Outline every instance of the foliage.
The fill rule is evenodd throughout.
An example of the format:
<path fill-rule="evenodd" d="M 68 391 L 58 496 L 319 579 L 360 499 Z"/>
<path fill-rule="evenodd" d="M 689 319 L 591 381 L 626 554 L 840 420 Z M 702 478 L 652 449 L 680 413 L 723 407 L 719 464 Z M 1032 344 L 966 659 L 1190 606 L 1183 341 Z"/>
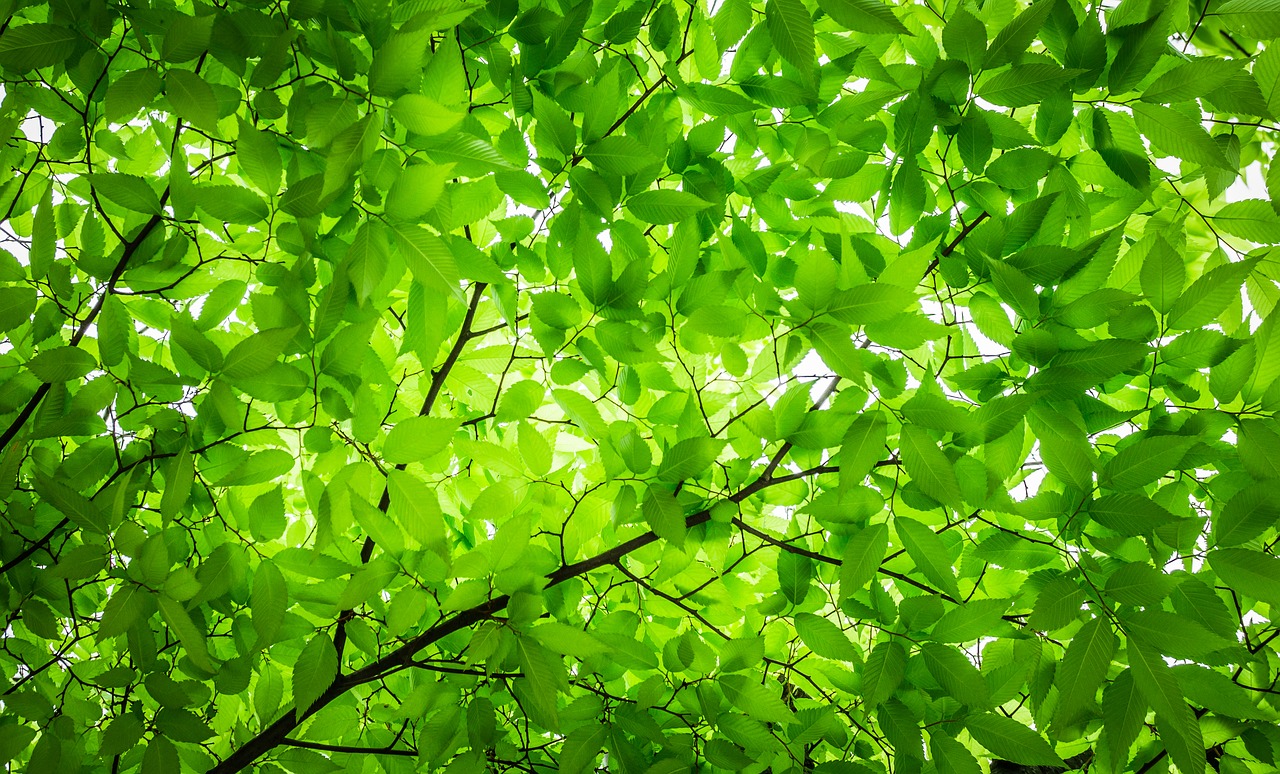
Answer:
<path fill-rule="evenodd" d="M 976 772 L 984 759 L 1111 772 L 1269 771 L 1280 759 L 1277 717 L 1280 477 L 1280 164 L 1272 164 L 1280 102 L 1280 9 L 1274 0 L 900 2 L 873 0 L 212 0 L 7 0 L 0 40 L 4 253 L 0 253 L 0 494 L 3 498 L 0 759 L 31 772 L 591 771 Z"/>

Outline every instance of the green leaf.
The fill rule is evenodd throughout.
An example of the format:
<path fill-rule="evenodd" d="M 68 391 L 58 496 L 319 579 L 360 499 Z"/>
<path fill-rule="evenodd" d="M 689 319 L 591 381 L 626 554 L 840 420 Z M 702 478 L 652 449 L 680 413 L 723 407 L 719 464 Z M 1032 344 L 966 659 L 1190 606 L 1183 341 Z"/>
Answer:
<path fill-rule="evenodd" d="M 884 523 L 878 523 L 861 530 L 849 541 L 842 560 L 840 575 L 840 597 L 844 599 L 861 590 L 874 579 L 887 551 L 888 543 L 888 526 Z"/>
<path fill-rule="evenodd" d="M 697 476 L 707 469 L 719 455 L 725 444 L 722 440 L 700 437 L 683 440 L 677 443 L 665 452 L 657 472 L 658 479 L 674 483 Z"/>
<path fill-rule="evenodd" d="M 95 192 L 121 207 L 137 212 L 158 216 L 162 212 L 158 197 L 148 183 L 140 177 L 117 173 L 100 173 L 87 175 L 86 178 Z"/>
<path fill-rule="evenodd" d="M 713 205 L 709 202 L 688 192 L 667 189 L 646 191 L 631 197 L 626 204 L 631 214 L 646 223 L 659 224 L 672 224 L 694 215 Z"/>
<path fill-rule="evenodd" d="M 994 754 L 1004 759 L 1026 766 L 1064 766 L 1063 762 L 1057 755 L 1050 744 L 1039 734 L 1013 719 L 995 713 L 982 713 L 968 716 L 963 722 L 973 738 Z"/>
<path fill-rule="evenodd" d="M 198 128 L 212 132 L 216 131 L 219 115 L 219 111 L 217 99 L 209 83 L 196 73 L 178 68 L 172 68 L 166 73 L 164 89 L 165 94 L 177 115 Z"/>
<path fill-rule="evenodd" d="M 863 325 L 886 321 L 917 302 L 916 294 L 910 288 L 885 282 L 871 284 L 859 285 L 849 289 L 835 292 L 827 308 L 827 313 L 844 323 L 855 325 Z"/>
<path fill-rule="evenodd" d="M 730 704 L 740 709 L 750 717 L 761 722 L 774 723 L 789 723 L 794 721 L 795 716 L 773 689 L 766 686 L 746 675 L 733 674 L 721 676 L 718 680 L 720 686 Z"/>
<path fill-rule="evenodd" d="M 903 647 L 895 641 L 882 641 L 874 647 L 867 657 L 862 676 L 862 697 L 872 706 L 882 704 L 891 696 L 903 679 L 907 662 L 907 654 Z"/>
<path fill-rule="evenodd" d="M 1164 238 L 1157 235 L 1154 240 L 1144 260 L 1140 275 L 1142 289 L 1156 311 L 1162 314 L 1168 313 L 1181 294 L 1186 278 L 1186 270 L 1181 256 L 1177 254 Z"/>
<path fill-rule="evenodd" d="M 1059 691 L 1058 703 L 1055 709 L 1055 721 L 1061 724 L 1068 724 L 1080 710 L 1092 704 L 1099 688 L 1106 676 L 1116 651 L 1116 639 L 1107 621 L 1102 618 L 1093 618 L 1084 625 L 1071 640 L 1056 671 L 1055 682 Z"/>
<path fill-rule="evenodd" d="M 930 751 L 935 767 L 940 774 L 980 774 L 981 770 L 977 761 L 969 750 L 963 744 L 941 732 L 930 734 Z"/>
<path fill-rule="evenodd" d="M 403 169 L 387 194 L 387 214 L 397 220 L 416 220 L 430 212 L 444 193 L 444 186 L 453 170 L 452 165 L 446 164 L 416 164 Z"/>
<path fill-rule="evenodd" d="M 280 185 L 282 166 L 278 142 L 267 133 L 256 129 L 241 119 L 236 144 L 236 158 L 245 176 L 264 193 L 274 195 L 278 192 Z"/>
<path fill-rule="evenodd" d="M 1213 14 L 1222 18 L 1223 22 L 1233 29 L 1250 37 L 1265 40 L 1280 37 L 1280 4 L 1274 0 L 1230 0 L 1216 7 Z"/>
<path fill-rule="evenodd" d="M 160 614 L 165 623 L 182 644 L 188 658 L 199 668 L 211 674 L 218 669 L 210 659 L 206 644 L 206 635 L 198 629 L 180 602 L 162 595 L 158 600 Z"/>
<path fill-rule="evenodd" d="M 894 14 L 891 7 L 877 0 L 818 0 L 819 8 L 834 20 L 851 31 L 867 34 L 912 34 Z"/>
<path fill-rule="evenodd" d="M 1048 18 L 1056 0 L 1037 0 L 1013 19 L 996 35 L 988 49 L 983 65 L 984 69 L 993 70 L 1014 61 L 1030 48 L 1037 34 Z"/>
<path fill-rule="evenodd" d="M 420 94 L 407 94 L 398 98 L 390 108 L 391 116 L 411 132 L 424 136 L 437 136 L 449 131 L 458 125 L 466 115 L 463 111 L 452 108 Z"/>
<path fill-rule="evenodd" d="M 794 618 L 794 623 L 797 634 L 807 647 L 819 656 L 835 660 L 858 663 L 862 661 L 861 651 L 837 625 L 822 617 L 808 613 L 797 613 Z"/>
<path fill-rule="evenodd" d="M 282 355 L 296 333 L 296 328 L 290 327 L 261 331 L 241 341 L 233 347 L 224 360 L 222 373 L 233 379 L 246 379 L 260 375 Z"/>
<path fill-rule="evenodd" d="M 650 154 L 650 150 L 632 137 L 615 135 L 598 140 L 586 149 L 584 155 L 598 169 L 615 174 L 622 175 L 635 174 L 653 165 L 657 159 Z"/>
<path fill-rule="evenodd" d="M 305 713 L 319 700 L 335 681 L 338 671 L 338 656 L 332 639 L 325 633 L 315 633 L 304 645 L 293 665 L 291 681 L 291 686 L 294 706 L 297 713 Z"/>
<path fill-rule="evenodd" d="M 1239 298 L 1244 281 L 1255 265 L 1252 259 L 1217 267 L 1206 272 L 1189 286 L 1173 304 L 1166 319 L 1172 330 L 1190 330 L 1210 323 L 1235 299 Z"/>
<path fill-rule="evenodd" d="M 35 23 L 9 26 L 0 36 L 0 66 L 18 72 L 27 72 L 52 66 L 64 62 L 75 49 L 78 37 L 74 31 L 58 25 L 45 23 Z"/>
<path fill-rule="evenodd" d="M 813 575 L 813 561 L 810 557 L 791 551 L 783 551 L 778 555 L 777 568 L 780 589 L 784 597 L 793 605 L 798 605 L 802 604 L 810 592 Z"/>
<path fill-rule="evenodd" d="M 897 516 L 894 520 L 895 529 L 907 553 L 928 579 L 954 598 L 961 597 L 955 578 L 950 555 L 939 537 L 924 524 L 904 516 Z"/>
<path fill-rule="evenodd" d="M 1218 210 L 1211 218 L 1214 226 L 1228 234 L 1261 244 L 1280 244 L 1280 217 L 1268 202 L 1258 199 L 1247 199 L 1227 204 Z"/>
<path fill-rule="evenodd" d="M 1123 670 L 1104 690 L 1101 706 L 1105 732 L 1108 740 L 1111 763 L 1114 767 L 1127 760 L 1127 752 L 1145 724 L 1148 704 L 1134 680 L 1132 668 Z"/>
<path fill-rule="evenodd" d="M 769 36 L 781 57 L 802 71 L 811 70 L 815 63 L 815 52 L 814 45 L 815 37 L 814 26 L 808 10 L 801 0 L 767 0 L 765 7 L 765 21 Z"/>
<path fill-rule="evenodd" d="M 369 84 L 371 93 L 381 96 L 391 96 L 407 88 L 422 76 L 423 58 L 429 41 L 428 37 L 415 30 L 403 30 L 391 36 L 375 51 L 369 71 Z"/>
<path fill-rule="evenodd" d="M 1139 103 L 1132 106 L 1134 119 L 1138 129 L 1157 148 L 1185 161 L 1209 167 L 1224 169 L 1232 169 L 1219 147 L 1204 129 L 1199 122 L 1169 107 Z"/>
<path fill-rule="evenodd" d="M 1222 582 L 1236 591 L 1253 599 L 1264 601 L 1272 605 L 1280 605 L 1280 559 L 1258 551 L 1233 548 L 1226 548 L 1210 552 L 1207 557 L 1210 566 Z"/>
<path fill-rule="evenodd" d="M 282 625 L 288 605 L 288 593 L 283 575 L 275 564 L 269 561 L 263 561 L 254 572 L 252 591 L 249 604 L 252 623 L 258 638 L 257 647 L 266 647 L 275 642 Z"/>
<path fill-rule="evenodd" d="M 1055 65 L 1044 63 L 1032 63 L 1016 66 L 985 81 L 977 91 L 982 98 L 993 104 L 1009 107 L 1023 107 L 1042 101 L 1081 72 L 1077 70 L 1066 70 Z M 989 58 L 996 49 L 999 39 L 993 42 Z M 1041 0 L 1037 5 L 1047 5 L 1046 0 Z"/>
<path fill-rule="evenodd" d="M 391 229 L 399 253 L 417 281 L 430 288 L 452 292 L 457 292 L 459 280 L 457 265 L 452 253 L 440 238 L 423 228 L 407 224 L 392 224 Z"/>
<path fill-rule="evenodd" d="M 962 643 L 975 641 L 995 630 L 1009 607 L 1009 601 L 1001 599 L 976 599 L 947 611 L 932 628 L 930 635 L 934 641 L 945 643 Z"/>
<path fill-rule="evenodd" d="M 89 352 L 71 346 L 63 346 L 43 350 L 28 362 L 27 367 L 43 383 L 61 383 L 80 379 L 97 367 L 97 362 Z"/>
<path fill-rule="evenodd" d="M 1157 719 L 1157 728 L 1170 758 L 1180 771 L 1198 774 L 1204 771 L 1206 760 L 1199 722 L 1185 701 L 1170 668 L 1158 653 L 1130 639 L 1127 650 L 1135 683 L 1155 711 Z"/>
<path fill-rule="evenodd" d="M 268 207 L 262 199 L 247 188 L 231 185 L 210 185 L 196 187 L 196 200 L 199 207 L 216 219 L 230 223 L 253 225 L 266 220 L 269 214 Z"/>
<path fill-rule="evenodd" d="M 961 703 L 969 706 L 984 707 L 991 704 L 986 682 L 978 670 L 961 651 L 954 647 L 932 642 L 926 642 L 921 645 L 921 654 L 926 668 L 947 694 Z"/>
<path fill-rule="evenodd" d="M 1142 438 L 1119 451 L 1103 468 L 1100 480 L 1107 487 L 1122 492 L 1127 492 L 1138 489 L 1158 479 L 1177 466 L 1194 440 L 1176 436 L 1154 436 Z"/>
<path fill-rule="evenodd" d="M 419 416 L 408 418 L 397 423 L 387 435 L 383 450 L 383 456 L 388 462 L 399 464 L 422 461 L 439 453 L 449 446 L 461 420 Z"/>
<path fill-rule="evenodd" d="M 962 502 L 959 484 L 954 467 L 926 430 L 913 425 L 904 425 L 901 432 L 901 456 L 904 468 L 914 481 L 926 494 L 944 504 L 959 507 Z"/>

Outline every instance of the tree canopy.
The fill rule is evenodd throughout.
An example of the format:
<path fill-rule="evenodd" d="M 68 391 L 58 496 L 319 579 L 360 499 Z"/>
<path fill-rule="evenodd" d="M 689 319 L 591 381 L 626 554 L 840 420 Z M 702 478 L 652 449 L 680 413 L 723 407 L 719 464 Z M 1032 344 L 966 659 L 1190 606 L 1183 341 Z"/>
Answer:
<path fill-rule="evenodd" d="M 1274 163 L 1280 104 L 1280 10 L 1276 0 L 903 0 L 5 0 L 0 35 L 0 330 L 0 758 L 12 771 L 307 774 L 384 772 L 966 774 L 1013 764 L 1117 772 L 1267 772 L 1280 762 L 1280 535 L 1280 164 Z"/>

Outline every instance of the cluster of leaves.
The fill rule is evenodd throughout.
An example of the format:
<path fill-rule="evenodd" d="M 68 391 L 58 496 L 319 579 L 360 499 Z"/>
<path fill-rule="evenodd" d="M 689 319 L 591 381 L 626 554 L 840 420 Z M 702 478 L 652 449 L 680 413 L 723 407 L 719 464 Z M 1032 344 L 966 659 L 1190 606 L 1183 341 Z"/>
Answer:
<path fill-rule="evenodd" d="M 1274 0 L 1127 0 L 1102 8 L 1072 0 L 765 0 L 154 0 L 6 1 L 0 36 L 0 227 L 0 616 L 0 762 L 30 771 L 484 772 L 977 772 L 983 758 L 1109 772 L 1263 772 L 1279 764 L 1280 450 L 1280 164 L 1273 164 L 1280 101 L 1280 8 Z"/>

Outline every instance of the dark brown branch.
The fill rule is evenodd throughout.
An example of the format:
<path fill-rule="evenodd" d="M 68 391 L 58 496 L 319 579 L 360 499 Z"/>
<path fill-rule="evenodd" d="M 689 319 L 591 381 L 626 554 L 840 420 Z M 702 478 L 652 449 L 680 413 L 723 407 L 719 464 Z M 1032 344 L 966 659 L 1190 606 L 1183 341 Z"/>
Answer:
<path fill-rule="evenodd" d="M 941 257 L 945 257 L 950 256 L 964 239 L 980 224 L 989 217 L 989 212 L 983 211 L 973 220 L 964 226 L 958 235 L 949 243 L 941 249 L 939 257 L 934 259 L 926 268 L 925 275 L 926 277 L 938 267 Z"/>
<path fill-rule="evenodd" d="M 318 743 L 295 739 L 287 737 L 281 740 L 282 745 L 328 752 L 356 754 L 366 754 L 414 757 L 419 754 L 417 750 L 407 749 L 395 749 L 390 747 L 382 748 L 370 748 L 354 746 L 338 745 Z"/>

